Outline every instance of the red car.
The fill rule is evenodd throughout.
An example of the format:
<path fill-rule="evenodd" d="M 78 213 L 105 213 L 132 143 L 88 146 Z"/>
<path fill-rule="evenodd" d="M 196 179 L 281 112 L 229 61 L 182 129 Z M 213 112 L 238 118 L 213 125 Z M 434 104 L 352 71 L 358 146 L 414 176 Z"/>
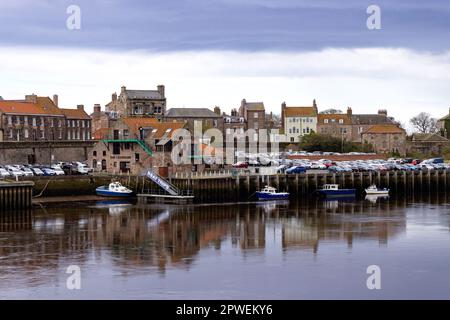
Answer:
<path fill-rule="evenodd" d="M 232 167 L 237 168 L 248 168 L 248 163 L 246 162 L 240 162 L 242 161 L 238 162 L 232 165 Z"/>

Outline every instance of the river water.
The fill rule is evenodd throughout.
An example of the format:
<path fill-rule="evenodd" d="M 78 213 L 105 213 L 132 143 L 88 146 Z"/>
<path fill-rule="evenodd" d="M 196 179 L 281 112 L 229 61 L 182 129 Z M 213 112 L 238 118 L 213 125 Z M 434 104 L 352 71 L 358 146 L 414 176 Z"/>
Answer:
<path fill-rule="evenodd" d="M 274 299 L 371 299 L 414 298 L 431 299 L 450 298 L 450 196 L 439 194 L 426 194 L 419 197 L 341 201 L 323 201 L 312 199 L 287 202 L 249 203 L 225 203 L 202 205 L 141 205 L 122 203 L 70 203 L 47 206 L 20 213 L 0 213 L 0 299 Z M 368 277 L 367 268 L 373 265 L 379 266 L 380 289 L 368 290 L 367 281 Z M 71 266 L 79 267 L 81 289 L 68 290 L 67 279 L 77 274 L 65 272 Z"/>

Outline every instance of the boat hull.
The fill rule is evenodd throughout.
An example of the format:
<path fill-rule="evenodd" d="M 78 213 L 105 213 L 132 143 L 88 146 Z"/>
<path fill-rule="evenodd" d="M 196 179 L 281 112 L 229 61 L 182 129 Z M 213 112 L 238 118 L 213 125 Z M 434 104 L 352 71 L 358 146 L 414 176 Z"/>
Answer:
<path fill-rule="evenodd" d="M 134 194 L 131 192 L 120 192 L 110 191 L 109 189 L 102 187 L 100 187 L 96 189 L 96 194 L 101 196 L 108 197 L 119 197 L 123 198 L 126 197 L 130 197 Z"/>
<path fill-rule="evenodd" d="M 346 198 L 356 197 L 356 189 L 340 189 L 336 190 L 317 190 L 317 193 L 321 196 L 329 198 L 337 198 L 341 197 Z"/>
<path fill-rule="evenodd" d="M 284 200 L 289 199 L 289 193 L 275 193 L 277 194 L 272 193 L 260 192 L 256 192 L 257 199 L 262 201 L 265 200 Z"/>

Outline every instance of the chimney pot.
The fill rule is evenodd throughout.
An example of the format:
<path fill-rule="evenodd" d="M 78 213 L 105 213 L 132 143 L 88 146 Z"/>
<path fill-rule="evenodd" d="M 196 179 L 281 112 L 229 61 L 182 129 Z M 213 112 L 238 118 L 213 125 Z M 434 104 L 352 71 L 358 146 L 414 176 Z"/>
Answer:
<path fill-rule="evenodd" d="M 84 112 L 84 105 L 80 104 L 81 105 L 77 105 L 77 109 L 79 110 L 83 110 Z"/>

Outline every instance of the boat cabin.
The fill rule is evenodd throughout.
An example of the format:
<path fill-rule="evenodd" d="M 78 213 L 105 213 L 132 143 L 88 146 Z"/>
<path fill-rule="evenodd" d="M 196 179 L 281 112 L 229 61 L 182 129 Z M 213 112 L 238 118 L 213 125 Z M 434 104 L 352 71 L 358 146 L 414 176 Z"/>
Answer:
<path fill-rule="evenodd" d="M 339 189 L 339 185 L 337 184 L 326 184 L 323 186 L 323 190 L 337 190 Z"/>
<path fill-rule="evenodd" d="M 264 190 L 263 188 L 261 192 L 270 193 L 276 193 L 276 189 L 273 187 L 269 186 L 265 186 Z"/>

